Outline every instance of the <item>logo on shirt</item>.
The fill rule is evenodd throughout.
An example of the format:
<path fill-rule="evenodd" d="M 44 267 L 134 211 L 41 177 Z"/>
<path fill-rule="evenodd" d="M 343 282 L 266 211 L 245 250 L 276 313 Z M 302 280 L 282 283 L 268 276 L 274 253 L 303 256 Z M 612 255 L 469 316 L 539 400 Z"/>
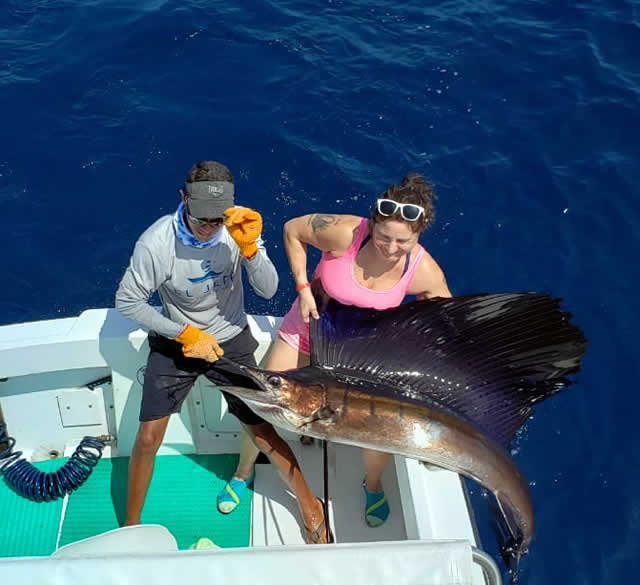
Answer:
<path fill-rule="evenodd" d="M 184 294 L 188 297 L 200 296 L 204 294 L 222 289 L 226 289 L 231 287 L 233 282 L 233 271 L 217 271 L 213 269 L 211 260 L 205 260 L 202 264 L 203 275 L 187 279 L 189 282 L 195 285 L 198 285 L 209 281 L 204 288 L 200 287 L 196 287 L 193 289 L 186 289 Z"/>
<path fill-rule="evenodd" d="M 191 283 L 198 284 L 210 279 L 213 280 L 217 277 L 224 273 L 211 270 L 206 272 L 205 272 L 203 276 L 198 277 L 194 278 L 187 278 Z"/>
<path fill-rule="evenodd" d="M 187 279 L 194 284 L 198 284 L 206 281 L 210 279 L 213 280 L 224 273 L 213 270 L 211 260 L 206 260 L 202 266 L 204 274 L 201 276 Z"/>

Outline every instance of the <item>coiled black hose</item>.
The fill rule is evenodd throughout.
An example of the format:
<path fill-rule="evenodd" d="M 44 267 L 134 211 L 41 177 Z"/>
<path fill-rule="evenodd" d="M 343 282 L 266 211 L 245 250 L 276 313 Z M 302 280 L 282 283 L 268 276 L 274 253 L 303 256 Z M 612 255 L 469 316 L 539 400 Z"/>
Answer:
<path fill-rule="evenodd" d="M 68 461 L 58 471 L 46 473 L 38 469 L 29 462 L 21 458 L 22 451 L 12 452 L 16 440 L 7 433 L 6 424 L 0 422 L 0 450 L 5 443 L 7 447 L 0 452 L 0 471 L 4 476 L 6 483 L 19 494 L 31 500 L 38 502 L 48 502 L 62 497 L 80 487 L 88 477 L 101 457 L 105 444 L 110 438 L 109 436 L 93 437 L 84 437 Z"/>

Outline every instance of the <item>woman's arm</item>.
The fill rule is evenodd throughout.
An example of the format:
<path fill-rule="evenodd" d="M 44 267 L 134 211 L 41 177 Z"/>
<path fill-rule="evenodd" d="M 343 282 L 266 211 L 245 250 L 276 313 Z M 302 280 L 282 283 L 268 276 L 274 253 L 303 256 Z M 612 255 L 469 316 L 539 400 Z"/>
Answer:
<path fill-rule="evenodd" d="M 316 319 L 319 318 L 314 298 L 309 288 L 302 286 L 308 284 L 307 245 L 311 245 L 324 252 L 329 252 L 336 256 L 340 256 L 346 252 L 354 238 L 361 220 L 359 217 L 347 215 L 312 214 L 292 219 L 285 223 L 283 236 L 286 253 L 299 297 L 299 304 L 302 317 L 305 322 L 309 321 L 310 316 Z"/>
<path fill-rule="evenodd" d="M 418 300 L 422 300 L 437 297 L 453 297 L 448 287 L 444 273 L 435 260 L 426 251 L 422 257 L 413 279 L 407 293 L 415 295 Z"/>
<path fill-rule="evenodd" d="M 330 252 L 337 257 L 343 255 L 351 244 L 360 222 L 360 217 L 345 215 L 318 214 L 312 214 L 291 219 L 284 225 L 284 245 L 296 286 L 308 282 L 306 245 L 310 245 L 324 252 Z"/>

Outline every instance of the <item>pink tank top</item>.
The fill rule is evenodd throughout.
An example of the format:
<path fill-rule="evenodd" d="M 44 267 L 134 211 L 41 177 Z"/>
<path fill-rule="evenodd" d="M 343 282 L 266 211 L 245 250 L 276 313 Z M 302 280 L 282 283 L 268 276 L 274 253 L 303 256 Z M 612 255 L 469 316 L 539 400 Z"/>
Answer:
<path fill-rule="evenodd" d="M 324 288 L 328 295 L 343 304 L 379 310 L 395 307 L 400 305 L 405 297 L 421 257 L 425 251 L 420 245 L 414 260 L 398 282 L 391 289 L 377 291 L 371 290 L 357 282 L 353 272 L 353 266 L 360 247 L 367 234 L 367 228 L 368 220 L 363 218 L 360 223 L 357 235 L 353 242 L 345 254 L 340 257 L 334 257 L 330 252 L 324 252 L 314 274 L 314 278 L 320 278 Z"/>

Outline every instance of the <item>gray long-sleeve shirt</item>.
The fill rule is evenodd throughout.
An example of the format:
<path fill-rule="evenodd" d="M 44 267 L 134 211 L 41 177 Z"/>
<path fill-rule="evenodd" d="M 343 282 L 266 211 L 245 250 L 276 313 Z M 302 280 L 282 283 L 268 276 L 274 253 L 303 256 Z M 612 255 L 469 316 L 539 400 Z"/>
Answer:
<path fill-rule="evenodd" d="M 213 247 L 200 249 L 186 246 L 176 237 L 172 214 L 159 219 L 144 232 L 137 241 L 130 262 L 116 293 L 116 308 L 126 317 L 145 327 L 169 338 L 176 338 L 187 323 L 212 335 L 221 343 L 236 336 L 247 324 L 244 302 L 241 265 L 245 267 L 249 282 L 257 294 L 268 299 L 275 294 L 278 284 L 278 274 L 267 254 L 261 239 L 257 240 L 258 254 L 250 261 L 242 257 L 236 244 L 224 226 L 220 242 Z M 159 294 L 164 308 L 161 315 L 147 301 L 156 290 Z"/>

